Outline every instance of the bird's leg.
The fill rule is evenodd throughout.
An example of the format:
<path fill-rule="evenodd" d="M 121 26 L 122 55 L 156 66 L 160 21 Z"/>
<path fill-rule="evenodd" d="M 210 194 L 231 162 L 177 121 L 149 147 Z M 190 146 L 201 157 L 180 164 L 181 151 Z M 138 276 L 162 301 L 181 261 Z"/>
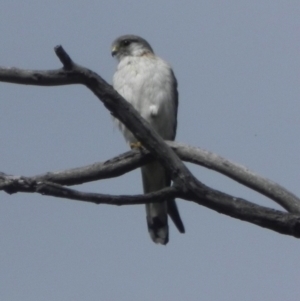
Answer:
<path fill-rule="evenodd" d="M 131 149 L 141 149 L 142 147 L 142 145 L 140 141 L 135 142 L 131 143 L 130 144 Z"/>

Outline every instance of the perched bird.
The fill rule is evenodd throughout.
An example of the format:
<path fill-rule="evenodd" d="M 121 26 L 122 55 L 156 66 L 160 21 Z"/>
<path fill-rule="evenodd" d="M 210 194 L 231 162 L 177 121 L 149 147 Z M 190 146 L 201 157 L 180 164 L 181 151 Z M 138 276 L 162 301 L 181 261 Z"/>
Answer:
<path fill-rule="evenodd" d="M 118 38 L 113 42 L 111 53 L 119 62 L 117 69 L 113 77 L 113 88 L 130 103 L 164 140 L 174 140 L 176 134 L 178 101 L 177 82 L 171 67 L 163 60 L 154 54 L 153 50 L 149 43 L 141 37 L 133 35 L 125 35 Z M 168 213 L 181 234 L 185 232 L 184 226 L 182 222 L 174 199 L 169 199 L 165 201 L 166 202 L 146 204 L 146 209 L 148 230 L 152 239 L 156 243 L 167 244 L 169 239 L 168 220 Z M 146 165 L 141 168 L 144 192 L 148 193 L 159 190 L 165 187 L 170 186 L 171 178 L 163 167 L 157 160 Z M 127 142 L 133 145 L 139 143 L 134 135 L 120 122 L 116 121 Z"/>

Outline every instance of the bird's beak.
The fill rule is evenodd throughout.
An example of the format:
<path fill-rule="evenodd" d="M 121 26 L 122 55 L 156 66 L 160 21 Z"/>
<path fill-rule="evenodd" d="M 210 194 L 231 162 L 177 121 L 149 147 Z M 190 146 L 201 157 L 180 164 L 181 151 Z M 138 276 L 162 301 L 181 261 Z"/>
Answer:
<path fill-rule="evenodd" d="M 117 54 L 119 49 L 118 48 L 117 46 L 113 46 L 111 53 L 111 54 L 113 57 Z"/>

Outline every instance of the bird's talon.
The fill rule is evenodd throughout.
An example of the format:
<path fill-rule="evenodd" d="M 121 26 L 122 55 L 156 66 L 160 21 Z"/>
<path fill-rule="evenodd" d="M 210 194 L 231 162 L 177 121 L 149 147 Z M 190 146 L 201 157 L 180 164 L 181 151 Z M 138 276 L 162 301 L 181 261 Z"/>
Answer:
<path fill-rule="evenodd" d="M 142 146 L 141 142 L 137 141 L 139 142 L 131 143 L 130 144 L 131 149 L 141 149 L 142 147 Z"/>

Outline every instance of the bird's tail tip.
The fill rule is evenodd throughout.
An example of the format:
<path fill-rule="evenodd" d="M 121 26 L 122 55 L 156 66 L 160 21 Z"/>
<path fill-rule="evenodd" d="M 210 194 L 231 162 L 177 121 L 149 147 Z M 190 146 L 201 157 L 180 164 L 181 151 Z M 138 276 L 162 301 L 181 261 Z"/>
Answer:
<path fill-rule="evenodd" d="M 155 243 L 165 245 L 168 243 L 169 239 L 169 232 L 168 225 L 167 223 L 163 223 L 159 217 L 151 217 L 151 219 L 148 215 L 147 220 L 148 230 L 151 238 Z"/>

